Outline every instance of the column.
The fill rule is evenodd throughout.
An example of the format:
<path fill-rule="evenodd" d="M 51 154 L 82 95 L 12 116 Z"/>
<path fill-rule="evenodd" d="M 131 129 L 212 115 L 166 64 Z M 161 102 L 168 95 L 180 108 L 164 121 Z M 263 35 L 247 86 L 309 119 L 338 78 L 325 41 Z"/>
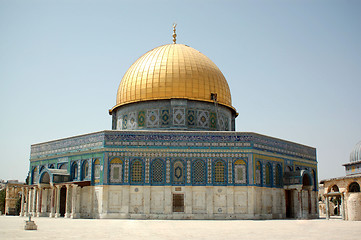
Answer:
<path fill-rule="evenodd" d="M 65 218 L 69 218 L 70 216 L 70 209 L 71 211 L 70 206 L 71 208 L 70 204 L 71 202 L 69 201 L 70 195 L 70 187 L 71 187 L 70 185 L 66 185 L 66 207 L 65 214 Z"/>
<path fill-rule="evenodd" d="M 330 218 L 329 207 L 329 198 L 326 194 L 326 219 L 328 220 Z"/>
<path fill-rule="evenodd" d="M 301 218 L 302 220 L 303 216 L 303 204 L 302 197 L 303 199 L 302 193 L 302 189 L 298 191 L 299 207 L 299 218 Z"/>
<path fill-rule="evenodd" d="M 27 190 L 30 190 L 26 187 L 25 189 L 24 187 L 25 195 L 25 203 L 24 208 L 25 206 L 24 216 L 28 216 L 29 210 L 28 208 L 29 204 L 28 206 L 29 200 L 29 191 Z"/>
<path fill-rule="evenodd" d="M 51 186 L 50 191 L 51 196 L 50 207 L 50 213 L 49 217 L 55 217 L 55 192 L 56 194 L 55 189 L 55 187 L 53 186 Z"/>
<path fill-rule="evenodd" d="M 341 213 L 340 211 L 343 220 L 346 220 L 345 211 L 344 196 L 343 192 L 342 194 L 341 192 Z"/>
<path fill-rule="evenodd" d="M 54 204 L 55 209 L 56 211 L 55 216 L 56 218 L 60 217 L 60 195 L 61 187 L 63 186 L 57 185 L 56 188 L 56 200 Z"/>
<path fill-rule="evenodd" d="M 32 205 L 32 190 L 30 187 L 28 190 L 28 203 L 27 201 L 28 209 L 28 215 L 32 214 L 31 213 L 32 207 L 31 209 Z"/>
<path fill-rule="evenodd" d="M 37 192 L 37 187 L 34 187 L 32 197 L 32 216 L 35 217 L 36 215 L 36 210 L 37 212 L 36 208 Z"/>
<path fill-rule="evenodd" d="M 21 207 L 20 216 L 24 216 L 24 202 L 25 188 L 23 187 L 21 187 L 22 191 L 21 200 Z"/>

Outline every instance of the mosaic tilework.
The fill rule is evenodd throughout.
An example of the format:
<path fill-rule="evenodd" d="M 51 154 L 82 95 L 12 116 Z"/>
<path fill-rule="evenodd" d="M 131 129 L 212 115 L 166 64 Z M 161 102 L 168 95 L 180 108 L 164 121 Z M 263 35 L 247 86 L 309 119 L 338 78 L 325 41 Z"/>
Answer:
<path fill-rule="evenodd" d="M 166 183 L 170 183 L 170 161 L 171 160 L 167 159 L 166 164 Z"/>
<path fill-rule="evenodd" d="M 37 159 L 46 157 L 72 153 L 79 153 L 79 151 L 89 151 L 99 149 L 106 147 L 118 146 L 122 146 L 126 147 L 131 146 L 161 146 L 193 147 L 193 146 L 210 148 L 210 146 L 219 148 L 242 147 L 248 147 L 252 146 L 253 149 L 289 156 L 307 159 L 307 160 L 316 161 L 316 150 L 313 148 L 286 141 L 265 136 L 253 133 L 235 132 L 212 132 L 212 134 L 201 132 L 155 132 L 151 131 L 147 132 L 125 131 L 103 131 L 101 132 L 84 135 L 38 144 L 32 145 L 30 157 L 32 161 L 37 161 Z"/>
<path fill-rule="evenodd" d="M 147 127 L 159 127 L 159 110 L 157 109 L 147 110 L 147 115 L 146 119 Z"/>
<path fill-rule="evenodd" d="M 255 184 L 260 185 L 261 183 L 261 166 L 259 162 L 256 163 L 255 178 Z"/>
<path fill-rule="evenodd" d="M 155 184 L 159 184 L 163 183 L 164 179 L 164 173 L 163 161 L 159 159 L 152 161 L 152 183 Z"/>
<path fill-rule="evenodd" d="M 176 126 L 185 126 L 185 108 L 181 107 L 174 107 L 173 110 L 173 125 Z"/>
<path fill-rule="evenodd" d="M 224 127 L 225 131 L 228 131 L 230 129 L 229 124 L 229 120 L 227 119 L 225 119 L 224 124 L 225 124 Z"/>
<path fill-rule="evenodd" d="M 187 183 L 190 184 L 191 182 L 191 160 L 187 160 Z"/>
<path fill-rule="evenodd" d="M 212 183 L 212 161 L 211 159 L 207 159 L 207 183 L 210 184 Z"/>
<path fill-rule="evenodd" d="M 137 127 L 137 121 L 136 112 L 133 112 L 129 113 L 128 120 L 128 124 L 127 124 L 128 129 L 136 129 Z"/>
<path fill-rule="evenodd" d="M 122 129 L 127 129 L 128 116 L 126 115 L 123 116 Z"/>
<path fill-rule="evenodd" d="M 180 161 L 176 161 L 175 163 L 174 161 L 173 172 L 174 172 L 173 177 L 173 182 L 178 183 L 182 183 L 184 180 L 183 167 L 183 163 Z"/>
<path fill-rule="evenodd" d="M 115 183 L 121 183 L 122 181 L 122 164 L 111 164 L 110 169 L 110 182 Z"/>
<path fill-rule="evenodd" d="M 206 176 L 205 173 L 205 166 L 204 162 L 200 160 L 196 160 L 193 164 L 193 170 L 192 168 L 193 174 L 193 184 L 204 184 Z"/>
<path fill-rule="evenodd" d="M 122 118 L 119 117 L 117 120 L 117 130 L 121 130 L 122 129 L 122 125 L 123 121 Z"/>
<path fill-rule="evenodd" d="M 218 128 L 221 130 L 225 131 L 226 129 L 225 125 L 226 117 L 225 117 L 220 114 L 218 116 Z"/>
<path fill-rule="evenodd" d="M 195 110 L 188 110 L 187 118 L 187 122 L 188 126 L 195 126 L 196 121 L 196 117 Z"/>
<path fill-rule="evenodd" d="M 143 178 L 142 173 L 143 173 L 143 169 L 142 162 L 139 160 L 133 160 L 131 164 L 131 181 L 134 183 L 141 183 Z M 149 172 L 148 170 L 147 172 Z"/>
<path fill-rule="evenodd" d="M 150 164 L 150 160 L 151 159 L 147 158 L 145 160 L 145 183 L 149 183 L 149 172 Z"/>
<path fill-rule="evenodd" d="M 198 127 L 207 128 L 209 127 L 209 113 L 208 111 L 198 110 L 197 113 L 197 125 Z"/>
<path fill-rule="evenodd" d="M 228 181 L 229 183 L 233 183 L 232 178 L 233 180 L 232 175 L 232 161 L 230 158 L 228 161 Z"/>
<path fill-rule="evenodd" d="M 235 176 L 235 183 L 238 184 L 245 184 L 246 182 L 246 165 L 244 164 L 235 164 L 234 168 Z M 259 181 L 256 176 L 256 185 L 258 180 L 259 183 Z M 261 177 L 259 176 L 258 176 L 259 179 Z M 260 175 L 260 173 L 258 174 Z"/>
<path fill-rule="evenodd" d="M 138 114 L 138 127 L 144 127 L 145 125 L 145 118 L 146 120 L 145 116 L 145 112 L 143 111 L 139 111 Z"/>
<path fill-rule="evenodd" d="M 162 109 L 161 112 L 161 125 L 164 126 L 168 126 L 169 124 L 169 118 L 170 118 L 169 114 L 169 110 L 167 109 Z"/>
<path fill-rule="evenodd" d="M 223 162 L 219 161 L 217 161 L 214 165 L 214 182 L 217 183 L 224 183 L 225 181 L 225 167 L 226 167 Z"/>
<path fill-rule="evenodd" d="M 210 121 L 210 128 L 215 129 L 217 128 L 217 120 L 216 113 L 212 112 L 210 114 L 210 119 L 209 117 Z"/>

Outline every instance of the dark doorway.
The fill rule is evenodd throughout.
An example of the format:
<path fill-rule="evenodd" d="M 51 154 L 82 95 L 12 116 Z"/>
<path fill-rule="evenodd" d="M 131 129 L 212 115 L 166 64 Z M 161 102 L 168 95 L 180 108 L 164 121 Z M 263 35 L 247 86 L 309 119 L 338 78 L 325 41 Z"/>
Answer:
<path fill-rule="evenodd" d="M 292 209 L 293 203 L 292 190 L 285 190 L 286 213 L 286 218 L 293 218 L 293 216 L 294 218 Z"/>
<path fill-rule="evenodd" d="M 173 212 L 184 212 L 184 194 L 173 194 Z"/>
<path fill-rule="evenodd" d="M 65 216 L 66 204 L 66 188 L 64 187 L 62 187 L 60 191 L 60 216 L 63 217 Z"/>

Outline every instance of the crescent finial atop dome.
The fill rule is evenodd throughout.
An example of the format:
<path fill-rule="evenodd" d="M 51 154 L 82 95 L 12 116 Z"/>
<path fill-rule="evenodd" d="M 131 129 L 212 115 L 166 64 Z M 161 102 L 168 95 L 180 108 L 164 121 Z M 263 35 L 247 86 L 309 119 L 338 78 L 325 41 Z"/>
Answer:
<path fill-rule="evenodd" d="M 176 28 L 177 24 L 175 22 L 173 25 L 173 43 L 176 44 L 176 36 L 177 36 L 176 32 Z"/>

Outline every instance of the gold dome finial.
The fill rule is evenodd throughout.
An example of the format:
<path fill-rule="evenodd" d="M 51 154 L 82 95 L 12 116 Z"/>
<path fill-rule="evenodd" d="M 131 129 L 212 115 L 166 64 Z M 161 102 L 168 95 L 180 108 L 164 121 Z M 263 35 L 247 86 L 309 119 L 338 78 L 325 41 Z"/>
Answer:
<path fill-rule="evenodd" d="M 175 22 L 173 25 L 173 43 L 176 44 L 176 36 L 177 36 L 176 32 L 176 28 L 177 24 Z"/>

